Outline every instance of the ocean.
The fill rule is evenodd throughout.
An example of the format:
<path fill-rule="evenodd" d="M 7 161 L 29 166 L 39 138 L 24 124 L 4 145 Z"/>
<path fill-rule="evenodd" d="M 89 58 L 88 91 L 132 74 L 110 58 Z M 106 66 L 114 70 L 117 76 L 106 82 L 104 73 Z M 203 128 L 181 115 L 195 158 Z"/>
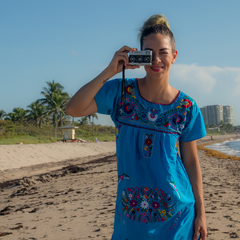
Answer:
<path fill-rule="evenodd" d="M 240 157 L 240 139 L 236 139 L 236 140 L 225 141 L 221 143 L 218 143 L 210 145 L 205 146 L 206 148 L 215 150 L 223 153 L 229 155 L 236 156 Z"/>

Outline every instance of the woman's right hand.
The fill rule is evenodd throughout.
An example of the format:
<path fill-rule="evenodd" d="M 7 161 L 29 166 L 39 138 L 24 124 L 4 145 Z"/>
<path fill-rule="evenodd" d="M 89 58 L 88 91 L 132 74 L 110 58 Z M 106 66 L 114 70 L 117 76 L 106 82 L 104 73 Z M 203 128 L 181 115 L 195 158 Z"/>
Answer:
<path fill-rule="evenodd" d="M 140 67 L 141 66 L 137 66 L 129 65 L 129 63 L 128 52 L 132 51 L 136 51 L 138 49 L 134 48 L 131 48 L 127 46 L 123 46 L 121 49 L 116 52 L 115 53 L 112 60 L 107 68 L 110 73 L 111 71 L 112 75 L 114 75 L 122 71 L 123 67 L 123 63 L 125 65 L 125 69 L 135 69 Z"/>

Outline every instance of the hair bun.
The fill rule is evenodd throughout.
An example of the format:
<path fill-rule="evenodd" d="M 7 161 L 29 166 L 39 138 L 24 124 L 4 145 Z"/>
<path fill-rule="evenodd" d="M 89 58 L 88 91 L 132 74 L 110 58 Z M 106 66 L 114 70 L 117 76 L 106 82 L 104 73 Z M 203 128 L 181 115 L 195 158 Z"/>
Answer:
<path fill-rule="evenodd" d="M 152 15 L 149 19 L 145 21 L 143 26 L 140 31 L 142 34 L 144 30 L 152 26 L 157 25 L 162 25 L 166 26 L 170 31 L 170 26 L 166 17 L 167 16 L 165 16 L 161 14 L 154 14 L 156 15 Z"/>

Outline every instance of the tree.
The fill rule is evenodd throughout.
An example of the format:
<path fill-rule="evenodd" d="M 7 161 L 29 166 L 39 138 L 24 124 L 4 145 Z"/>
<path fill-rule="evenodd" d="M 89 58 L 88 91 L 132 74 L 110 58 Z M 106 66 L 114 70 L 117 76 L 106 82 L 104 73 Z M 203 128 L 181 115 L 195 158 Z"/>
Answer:
<path fill-rule="evenodd" d="M 86 116 L 89 120 L 89 124 L 90 122 L 91 117 L 92 119 L 92 131 L 94 131 L 94 118 L 98 119 L 98 118 L 97 114 L 93 113 L 95 114 L 91 114 Z"/>
<path fill-rule="evenodd" d="M 225 130 L 226 124 L 222 121 L 221 121 L 218 126 L 219 126 L 221 131 L 224 130 Z"/>
<path fill-rule="evenodd" d="M 60 120 L 61 124 L 59 125 L 62 125 L 62 116 L 65 111 L 65 107 L 68 101 L 69 101 L 69 97 L 68 93 L 64 92 L 62 92 L 64 88 L 61 84 L 54 82 L 54 80 L 51 82 L 46 82 L 48 86 L 48 88 L 46 87 L 43 88 L 43 91 L 41 91 L 41 94 L 44 95 L 44 98 L 38 100 L 40 103 L 46 106 L 46 109 L 48 113 L 53 115 L 54 121 L 54 129 L 55 137 L 57 137 L 57 120 L 58 112 L 60 115 Z"/>
<path fill-rule="evenodd" d="M 23 122 L 27 120 L 27 115 L 28 111 L 22 108 L 14 108 L 12 112 L 8 114 L 7 115 L 6 119 L 9 120 L 13 121 L 14 122 L 18 121 L 19 122 Z"/>
<path fill-rule="evenodd" d="M 88 121 L 87 116 L 84 116 L 86 117 L 82 117 L 79 121 L 78 119 L 79 125 L 86 125 Z"/>
<path fill-rule="evenodd" d="M 232 132 L 233 130 L 234 129 L 232 124 L 228 123 L 226 126 L 226 131 L 228 132 Z"/>
<path fill-rule="evenodd" d="M 4 120 L 2 119 L 7 115 L 5 111 L 4 110 L 0 110 L 0 120 Z"/>
<path fill-rule="evenodd" d="M 31 109 L 29 110 L 28 111 L 28 121 L 31 123 L 35 124 L 35 126 L 39 126 L 41 128 L 43 123 L 45 122 L 45 118 L 47 114 L 45 107 L 46 106 L 41 105 L 40 102 L 36 101 L 34 102 L 33 102 L 27 107 Z"/>

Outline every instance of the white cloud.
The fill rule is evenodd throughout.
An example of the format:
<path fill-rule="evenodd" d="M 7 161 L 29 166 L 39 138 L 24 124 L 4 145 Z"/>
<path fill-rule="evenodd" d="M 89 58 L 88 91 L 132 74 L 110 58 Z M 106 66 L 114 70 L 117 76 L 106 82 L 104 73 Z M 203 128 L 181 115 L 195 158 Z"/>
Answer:
<path fill-rule="evenodd" d="M 198 66 L 195 64 L 188 65 L 182 64 L 176 64 L 172 66 L 170 75 L 172 80 L 173 79 L 177 79 L 181 80 L 182 83 L 190 85 L 196 88 L 203 93 L 207 93 L 211 92 L 213 88 L 217 81 L 216 74 L 217 74 L 222 71 L 222 69 L 215 66 L 211 67 L 202 67 Z"/>
<path fill-rule="evenodd" d="M 170 76 L 170 84 L 174 87 L 188 94 L 195 99 L 200 107 L 207 105 L 221 104 L 224 105 L 232 105 L 234 109 L 234 124 L 240 125 L 240 109 L 239 105 L 240 97 L 240 68 L 235 68 L 229 67 L 221 68 L 214 66 L 198 66 L 195 64 L 188 65 L 184 64 L 176 64 L 172 66 Z"/>

